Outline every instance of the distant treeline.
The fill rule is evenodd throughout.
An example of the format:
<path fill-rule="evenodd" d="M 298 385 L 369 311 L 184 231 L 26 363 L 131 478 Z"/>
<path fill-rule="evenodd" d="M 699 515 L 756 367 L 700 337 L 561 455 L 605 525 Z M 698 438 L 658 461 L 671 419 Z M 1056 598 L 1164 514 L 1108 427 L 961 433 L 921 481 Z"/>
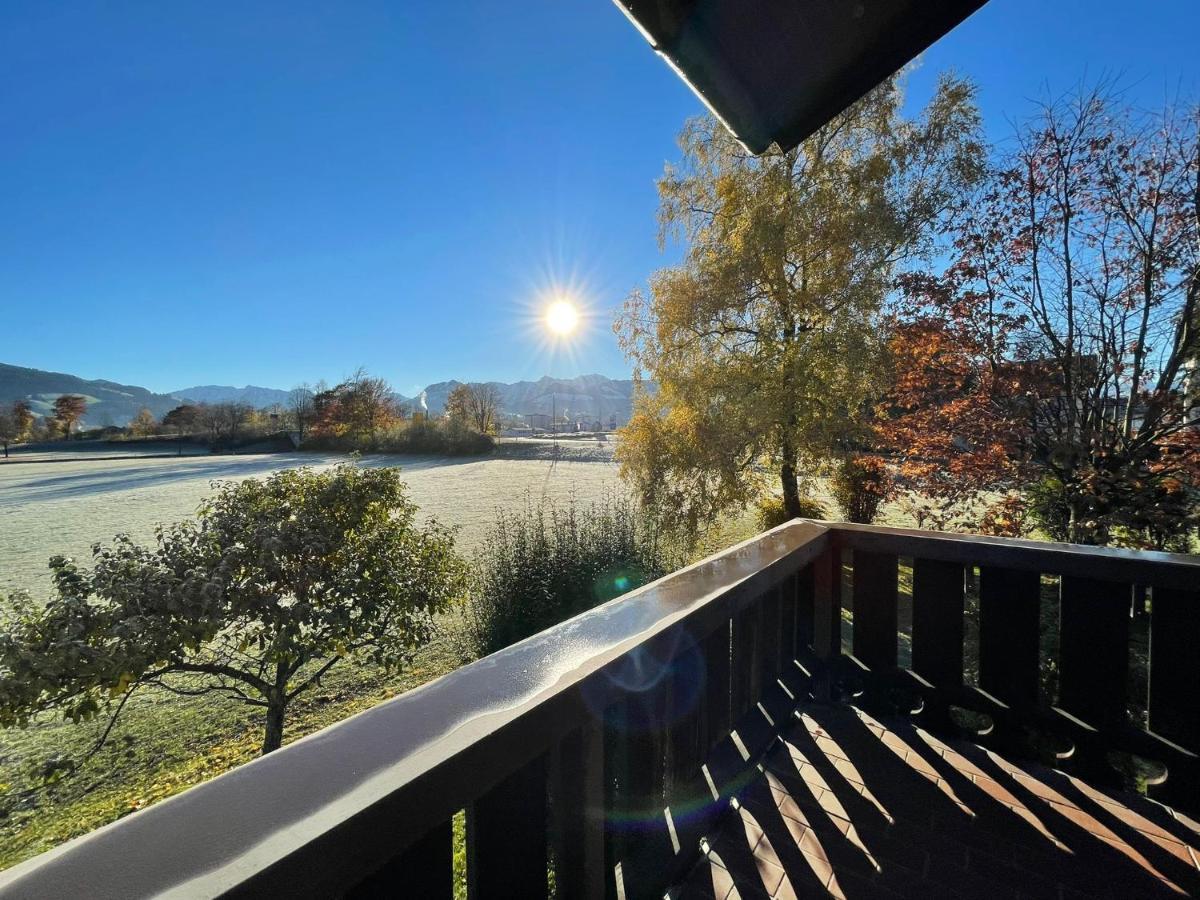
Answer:
<path fill-rule="evenodd" d="M 206 443 L 215 450 L 230 449 L 285 432 L 293 434 L 302 447 L 310 449 L 372 452 L 482 454 L 493 449 L 499 398 L 495 389 L 487 385 L 460 385 L 452 391 L 442 416 L 430 416 L 426 410 L 415 411 L 399 398 L 388 382 L 361 369 L 339 384 L 300 385 L 290 392 L 287 403 L 259 409 L 243 402 L 181 403 L 158 420 L 148 408 L 141 409 L 128 426 L 79 431 L 76 427 L 88 408 L 84 396 L 65 394 L 56 399 L 54 416 L 38 419 L 24 401 L 17 401 L 10 410 L 0 410 L 0 444 L 42 441 L 79 437 L 124 439 L 166 436 Z"/>

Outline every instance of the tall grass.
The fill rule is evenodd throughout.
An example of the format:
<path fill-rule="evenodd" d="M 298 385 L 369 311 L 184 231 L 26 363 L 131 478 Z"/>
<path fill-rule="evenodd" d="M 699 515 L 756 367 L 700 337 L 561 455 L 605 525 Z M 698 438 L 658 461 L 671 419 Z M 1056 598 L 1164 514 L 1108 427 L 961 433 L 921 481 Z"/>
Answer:
<path fill-rule="evenodd" d="M 467 632 L 472 651 L 481 656 L 496 651 L 674 570 L 682 561 L 664 539 L 656 519 L 625 494 L 613 493 L 585 506 L 572 499 L 560 504 L 544 499 L 534 503 L 527 498 L 524 507 L 513 511 L 499 510 L 496 523 L 478 545 L 475 555 L 475 580 L 467 616 Z"/>

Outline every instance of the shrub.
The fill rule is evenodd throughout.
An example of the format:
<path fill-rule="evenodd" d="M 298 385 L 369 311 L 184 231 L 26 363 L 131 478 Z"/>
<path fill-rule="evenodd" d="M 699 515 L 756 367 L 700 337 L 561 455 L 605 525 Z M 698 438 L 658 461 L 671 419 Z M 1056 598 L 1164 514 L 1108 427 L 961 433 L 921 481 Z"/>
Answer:
<path fill-rule="evenodd" d="M 760 531 L 766 531 L 792 519 L 785 511 L 783 498 L 779 496 L 770 496 L 760 499 L 756 505 L 757 511 L 757 526 Z M 828 509 L 821 502 L 810 496 L 801 496 L 799 517 L 808 519 L 827 520 L 829 516 Z"/>
<path fill-rule="evenodd" d="M 863 524 L 869 524 L 874 521 L 880 508 L 890 495 L 892 488 L 892 478 L 884 461 L 878 457 L 862 456 L 844 459 L 836 470 L 832 480 L 832 491 L 835 499 L 845 513 L 848 521 Z"/>
<path fill-rule="evenodd" d="M 303 445 L 304 449 L 327 451 L 357 451 L 373 453 L 404 453 L 460 456 L 489 454 L 495 448 L 495 439 L 491 436 L 445 420 L 431 421 L 408 421 L 374 436 L 360 435 L 317 433 L 306 439 Z"/>
<path fill-rule="evenodd" d="M 1070 533 L 1070 508 L 1063 482 L 1055 476 L 1047 475 L 1029 487 L 1026 494 L 1029 515 L 1040 529 L 1053 541 L 1067 541 Z"/>
<path fill-rule="evenodd" d="M 499 511 L 497 521 L 476 550 L 474 582 L 467 620 L 468 641 L 477 656 L 494 652 L 672 571 L 677 563 L 663 543 L 656 519 L 625 495 L 613 495 L 583 508 L 572 500 L 561 506 L 545 499 L 515 512 Z"/>

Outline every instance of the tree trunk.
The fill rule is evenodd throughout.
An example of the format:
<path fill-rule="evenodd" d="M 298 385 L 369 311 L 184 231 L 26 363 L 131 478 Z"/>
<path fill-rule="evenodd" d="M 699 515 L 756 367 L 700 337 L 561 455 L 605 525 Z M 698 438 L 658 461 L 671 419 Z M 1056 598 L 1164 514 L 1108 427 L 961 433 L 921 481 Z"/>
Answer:
<path fill-rule="evenodd" d="M 784 509 L 788 519 L 796 518 L 801 515 L 799 494 L 795 467 L 791 461 L 785 460 L 781 465 L 780 472 Z"/>
<path fill-rule="evenodd" d="M 286 707 L 282 698 L 271 698 L 267 710 L 264 731 L 264 736 L 261 754 L 265 755 L 280 748 L 282 743 L 284 719 Z"/>

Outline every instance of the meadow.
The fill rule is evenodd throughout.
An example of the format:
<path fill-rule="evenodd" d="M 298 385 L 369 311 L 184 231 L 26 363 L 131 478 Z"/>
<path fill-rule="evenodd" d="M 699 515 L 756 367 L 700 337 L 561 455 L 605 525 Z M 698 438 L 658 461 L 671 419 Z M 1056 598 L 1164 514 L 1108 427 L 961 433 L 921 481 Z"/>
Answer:
<path fill-rule="evenodd" d="M 37 596 L 49 590 L 48 558 L 58 553 L 86 561 L 93 545 L 123 532 L 140 541 L 152 541 L 156 524 L 174 522 L 193 514 L 214 481 L 261 477 L 282 469 L 306 465 L 320 470 L 347 459 L 339 454 L 294 453 L 246 456 L 199 456 L 176 458 L 48 462 L 0 464 L 0 592 L 24 589 Z M 369 455 L 360 459 L 364 466 L 400 466 L 413 498 L 425 514 L 460 528 L 459 545 L 468 551 L 495 518 L 496 509 L 524 502 L 526 496 L 564 499 L 573 495 L 584 502 L 620 485 L 610 450 L 565 446 L 557 457 L 546 458 L 540 445 L 516 446 L 495 457 L 482 458 Z"/>

